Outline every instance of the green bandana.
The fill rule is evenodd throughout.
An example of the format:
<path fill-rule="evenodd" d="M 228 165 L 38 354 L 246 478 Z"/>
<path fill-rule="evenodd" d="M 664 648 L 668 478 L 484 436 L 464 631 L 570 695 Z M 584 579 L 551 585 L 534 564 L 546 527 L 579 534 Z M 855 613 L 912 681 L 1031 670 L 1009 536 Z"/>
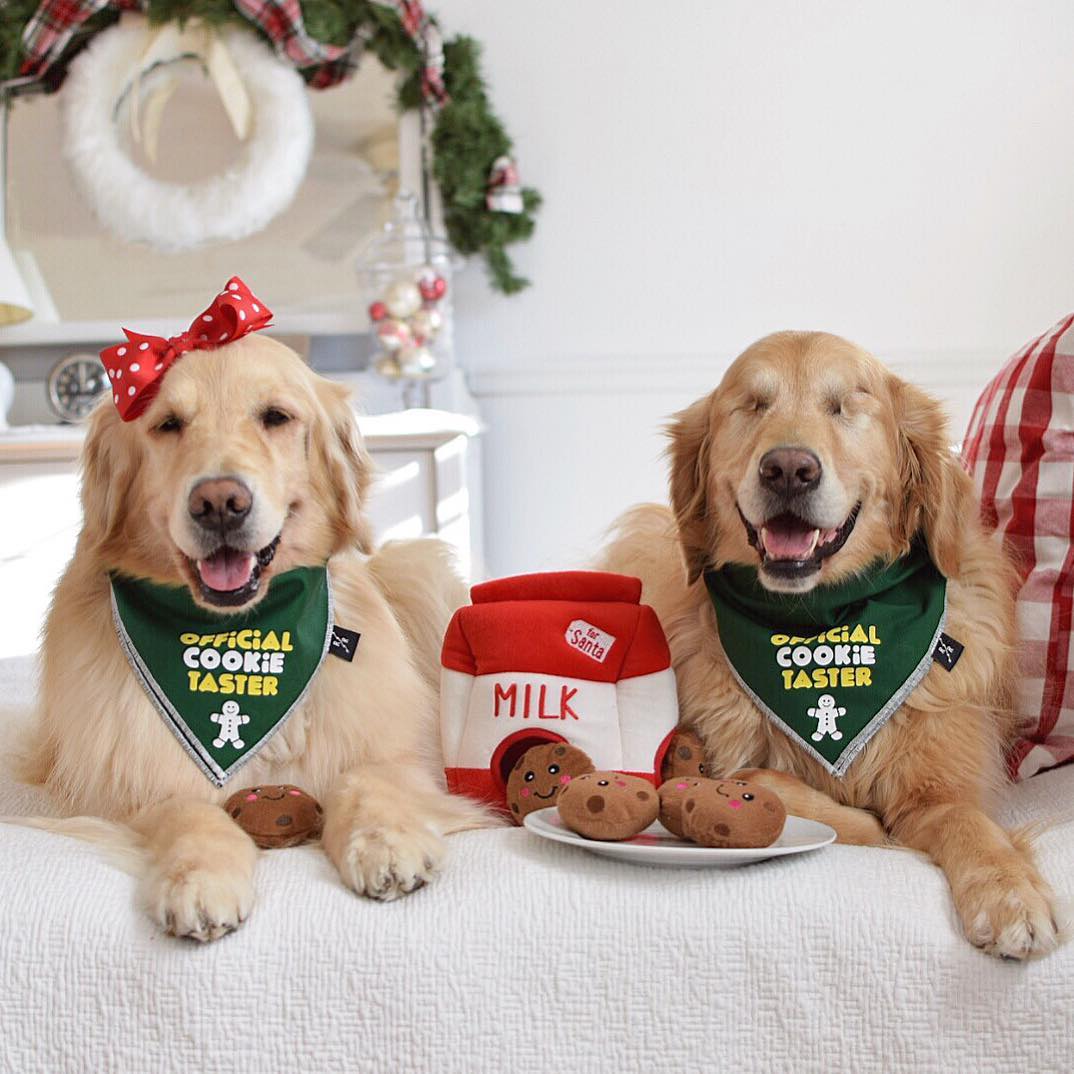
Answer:
<path fill-rule="evenodd" d="M 704 576 L 715 611 L 720 639 L 734 674 L 751 698 L 778 726 L 836 776 L 842 776 L 867 742 L 889 719 L 927 672 L 946 617 L 946 582 L 920 543 L 906 556 L 888 565 L 879 562 L 859 575 L 833 586 L 819 586 L 805 594 L 771 593 L 759 583 L 755 567 L 727 566 Z"/>
<path fill-rule="evenodd" d="M 186 587 L 169 587 L 116 575 L 111 579 L 113 616 L 117 632 L 129 662 L 169 727 L 204 773 L 219 787 L 278 731 L 302 697 L 326 655 L 331 635 L 331 593 L 326 569 L 302 567 L 274 577 L 264 598 L 253 610 L 226 616 L 196 606 Z"/>

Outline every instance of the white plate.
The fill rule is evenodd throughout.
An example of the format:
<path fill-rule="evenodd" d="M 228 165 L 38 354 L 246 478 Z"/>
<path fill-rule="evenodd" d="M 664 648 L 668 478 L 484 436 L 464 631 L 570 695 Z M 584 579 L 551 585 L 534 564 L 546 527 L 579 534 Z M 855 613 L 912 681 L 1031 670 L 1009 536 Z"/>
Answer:
<path fill-rule="evenodd" d="M 524 819 L 524 826 L 539 837 L 576 846 L 601 856 L 641 864 L 674 867 L 707 867 L 728 868 L 777 857 L 803 853 L 821 848 L 836 840 L 836 831 L 820 822 L 789 815 L 779 838 L 769 847 L 736 849 L 708 848 L 678 839 L 656 822 L 632 839 L 619 842 L 590 840 L 564 827 L 555 806 L 529 813 Z"/>

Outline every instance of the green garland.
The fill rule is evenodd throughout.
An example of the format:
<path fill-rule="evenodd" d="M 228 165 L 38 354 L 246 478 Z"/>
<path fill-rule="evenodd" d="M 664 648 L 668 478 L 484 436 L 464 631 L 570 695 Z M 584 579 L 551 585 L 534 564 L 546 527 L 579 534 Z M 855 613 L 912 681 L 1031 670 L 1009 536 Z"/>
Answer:
<path fill-rule="evenodd" d="M 528 286 L 528 281 L 515 273 L 506 246 L 531 237 L 541 197 L 535 189 L 523 189 L 524 213 L 511 214 L 487 210 L 485 201 L 490 170 L 497 156 L 511 155 L 512 144 L 504 128 L 492 110 L 480 69 L 480 45 L 470 37 L 458 36 L 444 43 L 444 79 L 449 99 L 435 114 L 431 136 L 433 175 L 439 187 L 448 237 L 459 253 L 483 255 L 493 287 L 508 295 Z M 401 111 L 422 107 L 421 82 L 422 54 L 393 9 L 369 0 L 302 0 L 301 9 L 308 34 L 320 42 L 343 46 L 361 34 L 366 48 L 387 68 L 400 74 L 396 100 Z M 148 0 L 142 8 L 154 24 L 198 18 L 216 26 L 236 22 L 250 29 L 251 25 L 228 0 Z M 39 0 L 0 0 L 0 81 L 16 77 L 25 58 L 22 40 L 24 28 L 39 5 Z M 93 35 L 118 19 L 116 9 L 105 9 L 87 21 L 73 43 L 71 54 Z M 308 78 L 314 70 L 300 72 Z M 56 66 L 63 70 L 66 58 Z"/>

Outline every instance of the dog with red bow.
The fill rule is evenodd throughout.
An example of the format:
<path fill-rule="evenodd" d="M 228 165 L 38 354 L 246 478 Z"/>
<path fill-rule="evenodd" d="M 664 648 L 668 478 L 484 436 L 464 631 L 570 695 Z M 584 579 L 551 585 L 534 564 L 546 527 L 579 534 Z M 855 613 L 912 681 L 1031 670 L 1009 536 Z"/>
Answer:
<path fill-rule="evenodd" d="M 441 545 L 409 541 L 370 555 L 363 505 L 373 472 L 344 389 L 314 374 L 291 349 L 260 334 L 272 314 L 236 277 L 185 332 L 169 340 L 128 331 L 126 341 L 101 352 L 112 392 L 90 419 L 82 463 L 84 524 L 72 559 L 55 592 L 44 638 L 40 707 L 26 759 L 28 777 L 46 786 L 70 818 L 35 823 L 109 844 L 137 862 L 142 898 L 155 921 L 169 933 L 208 942 L 236 929 L 252 909 L 255 845 L 221 806 L 237 788 L 262 784 L 298 784 L 324 803 L 323 847 L 350 889 L 386 901 L 416 890 L 432 878 L 442 858 L 446 833 L 482 823 L 479 810 L 443 791 L 434 747 L 439 643 L 453 609 L 466 599 Z"/>

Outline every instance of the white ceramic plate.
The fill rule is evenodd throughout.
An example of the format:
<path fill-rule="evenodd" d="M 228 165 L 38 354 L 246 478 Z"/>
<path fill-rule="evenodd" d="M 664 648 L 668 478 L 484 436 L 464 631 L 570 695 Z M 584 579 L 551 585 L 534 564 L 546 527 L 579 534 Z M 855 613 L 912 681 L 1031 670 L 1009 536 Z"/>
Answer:
<path fill-rule="evenodd" d="M 598 855 L 634 863 L 670 867 L 706 867 L 729 868 L 777 857 L 802 853 L 822 848 L 835 840 L 836 833 L 829 825 L 788 814 L 780 839 L 768 847 L 739 849 L 707 848 L 678 839 L 656 822 L 630 840 L 618 842 L 590 840 L 564 827 L 556 806 L 529 813 L 524 820 L 525 827 L 539 837 L 576 846 Z"/>

